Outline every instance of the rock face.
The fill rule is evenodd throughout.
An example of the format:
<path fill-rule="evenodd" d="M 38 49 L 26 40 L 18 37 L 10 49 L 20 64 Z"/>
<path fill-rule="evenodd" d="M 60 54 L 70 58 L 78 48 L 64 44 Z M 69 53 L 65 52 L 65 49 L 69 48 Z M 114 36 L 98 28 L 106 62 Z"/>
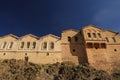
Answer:
<path fill-rule="evenodd" d="M 120 73 L 114 73 L 111 75 L 106 72 L 101 70 L 96 70 L 95 68 L 88 66 L 90 65 L 85 64 L 81 65 L 76 65 L 78 66 L 75 65 L 71 62 L 58 63 L 52 64 L 43 65 L 39 65 L 31 63 L 25 61 L 12 59 L 13 60 L 4 60 L 0 62 L 0 80 L 119 80 L 120 78 Z"/>

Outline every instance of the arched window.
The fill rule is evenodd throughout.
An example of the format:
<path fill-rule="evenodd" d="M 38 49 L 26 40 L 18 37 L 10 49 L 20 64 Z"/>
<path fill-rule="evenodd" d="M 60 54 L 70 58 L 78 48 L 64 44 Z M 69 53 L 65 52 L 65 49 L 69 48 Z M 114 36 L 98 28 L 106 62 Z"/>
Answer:
<path fill-rule="evenodd" d="M 101 38 L 102 38 L 101 34 L 99 33 L 98 32 L 98 37 Z"/>
<path fill-rule="evenodd" d="M 50 44 L 50 49 L 54 49 L 54 43 L 52 41 Z"/>
<path fill-rule="evenodd" d="M 93 37 L 96 38 L 96 34 L 94 33 L 93 32 Z"/>
<path fill-rule="evenodd" d="M 114 43 L 115 41 L 116 43 L 116 41 L 115 37 L 112 37 Z"/>
<path fill-rule="evenodd" d="M 36 42 L 33 42 L 33 47 L 31 48 L 35 48 L 36 46 Z"/>
<path fill-rule="evenodd" d="M 7 43 L 8 42 L 2 42 L 1 45 L 0 49 L 1 47 L 1 49 L 5 48 L 5 47 Z"/>
<path fill-rule="evenodd" d="M 13 44 L 13 42 L 10 43 L 10 48 L 12 48 Z"/>
<path fill-rule="evenodd" d="M 90 37 L 91 39 L 91 34 L 89 33 L 87 33 L 89 39 Z"/>
<path fill-rule="evenodd" d="M 21 42 L 20 47 L 21 48 L 25 47 L 24 46 L 24 42 Z"/>
<path fill-rule="evenodd" d="M 71 42 L 71 38 L 72 37 L 68 36 L 68 41 Z"/>
<path fill-rule="evenodd" d="M 27 48 L 30 48 L 30 42 L 27 42 Z"/>
<path fill-rule="evenodd" d="M 8 49 L 12 48 L 13 44 L 13 42 L 10 42 L 8 45 Z"/>
<path fill-rule="evenodd" d="M 108 43 L 109 41 L 108 37 L 107 36 L 106 38 L 105 38 Z"/>
<path fill-rule="evenodd" d="M 47 49 L 47 42 L 43 42 L 42 45 L 42 49 L 44 49 L 42 50 Z"/>
<path fill-rule="evenodd" d="M 3 45 L 2 49 L 3 48 L 5 48 L 5 47 L 7 43 L 8 42 L 4 42 Z"/>

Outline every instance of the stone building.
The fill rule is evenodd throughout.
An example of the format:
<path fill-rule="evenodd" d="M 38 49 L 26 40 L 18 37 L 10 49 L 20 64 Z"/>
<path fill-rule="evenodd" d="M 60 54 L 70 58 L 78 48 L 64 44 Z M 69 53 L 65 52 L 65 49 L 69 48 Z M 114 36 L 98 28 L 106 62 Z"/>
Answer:
<path fill-rule="evenodd" d="M 79 30 L 70 29 L 62 31 L 61 36 L 62 37 L 60 37 L 50 34 L 40 37 L 30 34 L 24 35 L 26 36 L 19 37 L 12 34 L 7 35 L 2 37 L 0 37 L 0 58 L 1 60 L 6 59 L 20 59 L 35 63 L 40 64 L 50 64 L 58 62 L 69 61 L 71 61 L 76 64 L 88 63 L 90 65 L 99 69 L 108 70 L 106 71 L 118 70 L 120 66 L 120 62 L 119 64 L 120 58 L 120 35 L 116 32 L 111 31 L 102 29 L 93 25 L 88 25 Z"/>

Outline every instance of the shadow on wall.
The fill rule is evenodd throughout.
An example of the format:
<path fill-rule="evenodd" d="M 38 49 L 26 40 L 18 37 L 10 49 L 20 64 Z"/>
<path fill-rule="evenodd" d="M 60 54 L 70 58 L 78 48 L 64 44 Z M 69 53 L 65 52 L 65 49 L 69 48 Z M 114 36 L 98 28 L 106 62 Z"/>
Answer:
<path fill-rule="evenodd" d="M 69 48 L 70 46 L 70 52 L 72 55 L 73 56 L 77 56 L 78 58 L 79 64 L 88 63 L 88 58 L 87 57 L 85 45 L 84 38 L 82 32 L 80 32 L 78 33 L 72 37 L 68 37 L 68 41 L 70 42 Z"/>

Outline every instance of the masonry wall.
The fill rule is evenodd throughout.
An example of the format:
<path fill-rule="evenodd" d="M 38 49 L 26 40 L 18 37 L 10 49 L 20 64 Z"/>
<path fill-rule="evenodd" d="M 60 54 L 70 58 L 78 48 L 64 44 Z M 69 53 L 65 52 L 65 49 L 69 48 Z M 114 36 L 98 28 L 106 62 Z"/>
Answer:
<path fill-rule="evenodd" d="M 42 37 L 38 37 L 31 34 L 26 35 L 21 37 L 17 37 L 17 36 L 11 34 L 1 37 L 0 38 L 0 59 L 18 59 L 25 60 L 25 57 L 28 57 L 28 61 L 31 62 L 39 64 L 50 64 L 58 62 L 70 61 L 76 64 L 89 63 L 89 65 L 94 67 L 98 69 L 106 70 L 107 71 L 112 72 L 120 70 L 120 57 L 120 35 L 116 32 L 115 32 L 108 30 L 104 30 L 100 28 L 93 25 L 89 25 L 87 26 L 86 26 L 79 31 L 72 29 L 66 30 L 61 33 L 61 38 L 51 34 L 46 35 Z M 21 43 L 24 42 L 24 45 L 25 46 L 21 47 Z M 11 41 L 13 44 L 11 48 L 10 49 L 10 45 Z M 35 43 L 35 45 L 32 44 Z M 51 44 L 52 42 L 52 46 Z"/>
<path fill-rule="evenodd" d="M 0 46 L 2 46 L 5 41 L 6 43 L 4 48 L 1 47 L 0 52 L 0 59 L 18 59 L 25 60 L 26 55 L 28 57 L 28 61 L 31 62 L 39 64 L 50 64 L 58 62 L 62 62 L 62 58 L 61 58 L 62 56 L 60 42 L 61 44 L 59 37 L 57 37 L 53 35 L 50 34 L 42 37 L 43 38 L 38 39 L 36 36 L 29 34 L 30 35 L 26 35 L 22 37 L 18 38 L 13 35 L 10 34 L 10 35 L 5 36 L 0 38 Z M 43 47 L 42 43 L 43 43 L 46 42 L 47 44 L 45 49 L 42 49 L 42 45 Z M 8 48 L 10 42 L 13 42 L 12 48 Z M 52 42 L 54 45 L 52 50 L 50 47 L 50 43 Z M 35 42 L 36 43 L 35 48 L 33 48 L 33 42 Z M 21 43 L 24 42 L 24 46 L 22 47 L 21 48 Z M 30 43 L 29 48 L 28 46 L 28 42 Z"/>
<path fill-rule="evenodd" d="M 79 31 L 74 30 L 70 29 L 70 30 L 63 31 L 61 35 L 62 35 L 61 40 L 61 44 L 63 56 L 63 61 L 71 61 L 75 63 L 76 64 L 87 63 L 87 58 L 85 52 L 85 48 L 83 39 L 81 35 L 81 33 L 79 33 Z M 77 37 L 77 41 L 75 40 Z"/>
<path fill-rule="evenodd" d="M 108 63 L 110 64 L 111 68 L 111 72 L 114 71 L 112 72 L 120 70 L 119 65 L 120 67 L 120 61 L 119 63 L 120 59 L 120 37 L 118 33 L 107 30 L 105 30 L 104 33 L 104 37 L 109 39 L 108 40 L 107 42 L 106 40 L 107 46 L 106 52 L 107 50 L 107 55 Z M 115 41 L 113 39 L 114 37 Z"/>
<path fill-rule="evenodd" d="M 85 27 L 82 29 L 82 33 L 83 31 L 86 47 L 86 52 L 88 59 L 88 61 L 89 65 L 90 65 L 98 69 L 108 70 L 107 66 L 102 64 L 106 64 L 107 62 L 107 57 L 106 44 L 105 39 L 103 33 L 101 29 L 93 26 L 91 25 Z M 100 45 L 103 44 L 104 44 L 104 46 Z"/>

